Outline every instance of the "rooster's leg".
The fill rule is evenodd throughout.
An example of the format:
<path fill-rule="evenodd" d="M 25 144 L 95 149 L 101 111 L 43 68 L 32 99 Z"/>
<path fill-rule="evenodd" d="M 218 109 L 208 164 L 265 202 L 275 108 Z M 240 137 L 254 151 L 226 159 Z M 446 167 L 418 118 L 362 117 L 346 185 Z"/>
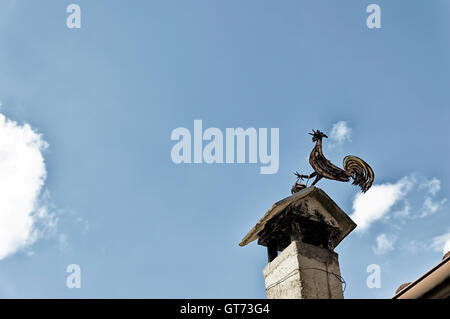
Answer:
<path fill-rule="evenodd" d="M 312 186 L 313 186 L 319 181 L 323 178 L 323 176 L 317 175 L 314 181 L 311 185 Z"/>
<path fill-rule="evenodd" d="M 317 172 L 313 172 L 312 174 L 308 175 L 302 175 L 297 172 L 294 174 L 298 177 L 297 178 L 301 179 L 305 178 L 309 179 L 316 176 L 317 174 Z"/>

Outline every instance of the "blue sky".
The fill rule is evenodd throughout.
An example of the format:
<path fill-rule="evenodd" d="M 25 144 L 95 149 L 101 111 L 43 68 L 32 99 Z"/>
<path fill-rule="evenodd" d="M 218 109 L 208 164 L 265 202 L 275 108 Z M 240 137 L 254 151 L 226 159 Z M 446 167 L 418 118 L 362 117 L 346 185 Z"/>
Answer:
<path fill-rule="evenodd" d="M 450 48 L 449 1 L 375 1 L 381 8 L 382 29 L 367 29 L 367 1 L 217 1 L 203 0 L 181 1 L 77 1 L 81 8 L 82 29 L 67 29 L 66 22 L 68 1 L 0 0 L 0 99 L 1 103 L 0 170 L 4 175 L 0 197 L 3 216 L 4 229 L 28 229 L 25 237 L 1 237 L 8 255 L 0 260 L 0 297 L 115 298 L 265 298 L 262 270 L 267 261 L 265 249 L 255 243 L 243 248 L 237 244 L 273 203 L 289 195 L 295 171 L 312 172 L 306 159 L 314 145 L 307 133 L 316 128 L 329 133 L 338 122 L 351 130 L 344 141 L 325 140 L 324 153 L 339 166 L 347 153 L 360 156 L 374 168 L 376 179 L 372 197 L 360 200 L 357 188 L 349 184 L 321 180 L 319 184 L 349 215 L 361 217 L 364 224 L 371 215 L 370 225 L 349 235 L 338 247 L 342 274 L 347 283 L 346 298 L 389 298 L 401 283 L 415 279 L 441 260 L 450 231 L 447 197 L 449 188 L 448 145 Z M 171 159 L 171 132 L 180 126 L 192 130 L 195 119 L 202 119 L 204 128 L 279 128 L 279 171 L 273 175 L 259 175 L 259 164 L 174 164 Z M 81 289 L 66 288 L 66 266 L 77 263 L 83 272 Z M 367 288 L 367 265 L 378 264 L 381 270 L 381 288 Z"/>

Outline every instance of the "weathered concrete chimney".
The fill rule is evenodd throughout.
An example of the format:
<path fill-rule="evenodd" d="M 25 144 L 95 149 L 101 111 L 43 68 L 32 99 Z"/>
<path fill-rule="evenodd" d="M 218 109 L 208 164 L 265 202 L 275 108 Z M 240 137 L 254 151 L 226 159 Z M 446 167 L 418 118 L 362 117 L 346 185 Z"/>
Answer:
<path fill-rule="evenodd" d="M 302 299 L 331 298 L 335 299 L 343 298 L 343 288 L 338 259 L 338 255 L 334 252 L 334 248 L 357 226 L 337 205 L 327 194 L 320 189 L 312 186 L 301 191 L 276 203 L 272 207 L 241 241 L 240 246 L 244 246 L 257 239 L 259 245 L 267 247 L 269 264 L 263 270 L 265 281 L 267 298 L 289 298 Z"/>

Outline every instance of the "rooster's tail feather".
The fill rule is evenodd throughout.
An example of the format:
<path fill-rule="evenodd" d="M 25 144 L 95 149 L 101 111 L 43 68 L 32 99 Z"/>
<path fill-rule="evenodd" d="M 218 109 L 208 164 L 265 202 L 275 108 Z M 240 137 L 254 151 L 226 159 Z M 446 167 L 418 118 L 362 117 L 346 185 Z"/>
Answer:
<path fill-rule="evenodd" d="M 374 180 L 374 174 L 372 168 L 363 160 L 355 156 L 347 156 L 344 158 L 343 165 L 345 170 L 353 179 L 353 185 L 359 185 L 363 193 L 364 193 L 371 187 Z"/>

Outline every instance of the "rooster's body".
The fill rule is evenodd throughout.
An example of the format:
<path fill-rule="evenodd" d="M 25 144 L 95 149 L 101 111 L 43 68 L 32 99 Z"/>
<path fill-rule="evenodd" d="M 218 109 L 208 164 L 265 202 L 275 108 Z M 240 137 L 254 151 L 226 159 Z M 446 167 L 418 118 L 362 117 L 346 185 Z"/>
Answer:
<path fill-rule="evenodd" d="M 347 156 L 344 158 L 343 165 L 344 169 L 339 168 L 330 162 L 324 155 L 322 151 L 322 138 L 328 136 L 318 130 L 313 132 L 313 140 L 316 144 L 310 155 L 309 162 L 315 172 L 309 175 L 301 175 L 296 172 L 296 176 L 300 179 L 316 177 L 312 185 L 315 185 L 320 179 L 324 178 L 344 182 L 348 182 L 352 177 L 354 185 L 358 185 L 364 193 L 370 188 L 374 180 L 374 174 L 372 168 L 363 160 L 355 156 Z"/>

